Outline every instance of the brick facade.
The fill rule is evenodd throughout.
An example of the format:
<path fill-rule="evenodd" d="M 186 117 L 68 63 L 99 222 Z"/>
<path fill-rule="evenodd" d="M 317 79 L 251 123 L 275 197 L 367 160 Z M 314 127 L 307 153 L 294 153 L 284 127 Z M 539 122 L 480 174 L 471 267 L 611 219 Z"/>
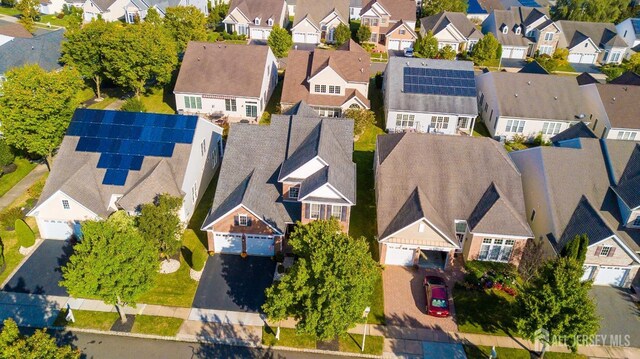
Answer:
<path fill-rule="evenodd" d="M 468 261 L 473 260 L 477 260 L 479 255 L 483 240 L 483 239 L 488 238 L 496 238 L 500 239 L 502 237 L 498 236 L 488 237 L 475 235 L 467 233 L 467 238 L 464 245 L 463 251 L 463 255 L 464 259 Z M 515 266 L 518 267 L 524 251 L 528 239 L 516 239 L 509 262 Z"/>
<path fill-rule="evenodd" d="M 343 206 L 347 208 L 346 209 L 345 220 L 339 220 L 343 233 L 349 233 L 350 214 L 351 208 L 348 206 Z M 306 208 L 310 206 L 309 202 L 308 204 L 303 202 L 301 208 L 301 224 L 305 224 L 315 220 L 308 217 L 309 210 Z M 328 219 L 331 217 L 331 213 L 329 205 L 320 205 L 325 207 L 324 217 L 321 210 L 321 215 L 319 219 Z"/>

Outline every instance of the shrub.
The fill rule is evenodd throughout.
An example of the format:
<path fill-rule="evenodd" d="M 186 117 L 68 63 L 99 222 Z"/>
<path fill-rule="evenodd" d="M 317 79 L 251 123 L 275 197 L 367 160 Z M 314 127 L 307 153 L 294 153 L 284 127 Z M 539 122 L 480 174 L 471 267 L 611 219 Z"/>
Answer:
<path fill-rule="evenodd" d="M 348 108 L 344 113 L 344 117 L 350 118 L 354 120 L 354 136 L 360 136 L 365 131 L 368 126 L 375 124 L 375 115 L 373 111 L 365 109 L 359 108 Z"/>
<path fill-rule="evenodd" d="M 2 168 L 2 172 L 5 174 L 12 173 L 16 171 L 17 169 L 17 165 L 14 163 L 10 163 L 12 164 L 7 165 Z"/>
<path fill-rule="evenodd" d="M 56 16 L 56 18 L 61 19 L 62 19 L 66 16 L 65 15 L 62 11 L 60 14 L 59 12 Z"/>
<path fill-rule="evenodd" d="M 15 159 L 15 154 L 14 156 L 13 150 L 6 142 L 4 139 L 0 139 L 0 167 L 3 167 L 13 163 Z"/>
<path fill-rule="evenodd" d="M 533 142 L 534 145 L 539 146 L 549 146 L 550 144 L 550 142 L 543 139 L 543 135 L 541 131 L 534 139 Z"/>
<path fill-rule="evenodd" d="M 10 231 L 14 230 L 16 220 L 20 220 L 24 218 L 24 215 L 21 209 L 17 207 L 13 207 L 4 211 L 0 214 L 0 222 L 5 229 Z"/>
<path fill-rule="evenodd" d="M 507 263 L 484 261 L 466 261 L 465 266 L 467 273 L 464 280 L 471 283 L 478 283 L 484 276 L 489 278 L 495 283 L 500 283 L 506 285 L 511 285 L 518 279 L 518 273 L 516 267 L 511 264 Z"/>
<path fill-rule="evenodd" d="M 600 71 L 606 75 L 607 75 L 607 80 L 608 82 L 618 77 L 624 73 L 625 69 L 619 65 L 615 64 L 606 64 L 602 66 L 601 65 Z"/>
<path fill-rule="evenodd" d="M 207 259 L 207 253 L 194 231 L 190 229 L 184 230 L 182 243 L 184 243 L 182 250 L 183 256 L 188 265 L 195 271 L 201 271 L 203 268 Z"/>
<path fill-rule="evenodd" d="M 15 0 L 2 0 L 1 3 L 2 6 L 7 7 L 14 8 L 17 3 L 17 1 Z"/>
<path fill-rule="evenodd" d="M 371 34 L 371 30 L 369 26 L 365 25 L 361 25 L 357 31 L 357 35 L 358 43 L 362 44 L 370 40 Z"/>
<path fill-rule="evenodd" d="M 131 97 L 125 101 L 121 108 L 121 111 L 132 112 L 146 112 L 146 108 L 143 102 L 139 98 L 135 97 Z"/>
<path fill-rule="evenodd" d="M 15 222 L 15 228 L 18 239 L 20 245 L 25 248 L 29 248 L 35 244 L 35 235 L 34 233 L 25 221 L 21 219 L 17 219 Z"/>
<path fill-rule="evenodd" d="M 39 180 L 27 189 L 27 193 L 31 199 L 32 198 L 37 199 L 41 194 L 43 190 L 45 184 L 45 180 Z"/>
<path fill-rule="evenodd" d="M 2 273 L 4 271 L 5 267 L 4 248 L 4 246 L 1 240 L 0 241 L 0 273 Z"/>
<path fill-rule="evenodd" d="M 211 42 L 222 41 L 223 39 L 221 34 L 217 32 L 210 32 L 208 35 L 208 42 Z"/>

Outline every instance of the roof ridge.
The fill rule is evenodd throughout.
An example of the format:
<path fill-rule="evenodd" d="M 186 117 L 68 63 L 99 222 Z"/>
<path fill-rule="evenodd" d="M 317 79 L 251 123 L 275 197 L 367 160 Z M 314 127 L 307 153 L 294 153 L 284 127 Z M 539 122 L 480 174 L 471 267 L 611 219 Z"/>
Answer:
<path fill-rule="evenodd" d="M 504 195 L 500 187 L 493 181 L 491 182 L 499 196 L 498 200 L 495 202 L 502 200 L 505 204 L 511 213 L 523 227 L 525 230 L 529 231 L 529 234 L 533 235 L 530 227 L 526 221 L 523 221 L 522 216 L 516 211 L 508 197 Z"/>

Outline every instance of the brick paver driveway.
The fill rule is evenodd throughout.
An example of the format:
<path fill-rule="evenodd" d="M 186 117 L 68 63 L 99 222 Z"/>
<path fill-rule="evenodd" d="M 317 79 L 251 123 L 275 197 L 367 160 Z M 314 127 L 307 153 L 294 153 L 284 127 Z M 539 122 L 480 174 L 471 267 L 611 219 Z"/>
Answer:
<path fill-rule="evenodd" d="M 446 318 L 438 318 L 426 315 L 426 295 L 422 284 L 424 276 L 428 273 L 426 269 L 415 269 L 411 267 L 387 266 L 383 272 L 384 300 L 384 308 L 386 324 L 392 326 L 396 326 L 418 328 L 427 328 L 448 331 L 458 331 L 457 325 L 454 320 L 455 316 L 455 309 L 451 293 L 453 287 L 454 279 L 439 273 L 437 274 L 446 278 L 449 286 L 450 306 L 453 316 Z M 430 269 L 429 273 L 434 273 Z"/>

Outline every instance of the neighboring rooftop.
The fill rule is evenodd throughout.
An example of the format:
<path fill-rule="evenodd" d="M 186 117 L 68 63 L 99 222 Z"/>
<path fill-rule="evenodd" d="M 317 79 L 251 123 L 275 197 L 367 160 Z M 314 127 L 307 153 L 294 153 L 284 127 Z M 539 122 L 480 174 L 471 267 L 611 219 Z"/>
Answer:
<path fill-rule="evenodd" d="M 640 86 L 640 75 L 634 72 L 630 71 L 626 71 L 625 73 L 609 82 L 611 83 L 609 84 L 627 85 L 634 86 Z"/>
<path fill-rule="evenodd" d="M 37 64 L 44 69 L 49 71 L 61 68 L 59 61 L 61 54 L 61 44 L 64 38 L 64 30 L 60 29 L 30 38 L 16 38 L 0 46 L 0 74 L 5 73 L 12 68 L 19 67 L 29 64 Z"/>
<path fill-rule="evenodd" d="M 613 128 L 636 129 L 640 129 L 640 106 L 637 101 L 640 101 L 640 86 L 635 86 L 608 84 L 598 84 L 595 85 L 610 122 Z"/>
<path fill-rule="evenodd" d="M 424 216 L 451 240 L 455 240 L 454 220 L 467 220 L 471 231 L 500 235 L 529 236 L 533 235 L 526 220 L 523 191 L 520 174 L 502 146 L 492 139 L 463 136 L 448 136 L 414 133 L 378 135 L 376 148 L 379 164 L 377 168 L 377 215 L 378 235 L 381 240 L 407 225 L 407 217 L 416 220 Z"/>
<path fill-rule="evenodd" d="M 589 84 L 598 83 L 600 82 L 596 79 L 590 74 L 586 72 L 584 72 L 579 75 L 576 78 L 579 85 L 585 85 Z"/>
<path fill-rule="evenodd" d="M 450 12 L 446 11 L 420 19 L 421 27 L 427 31 L 431 30 L 435 34 L 445 29 L 450 24 L 463 35 L 466 39 L 479 39 L 483 37 L 482 33 L 468 18 L 465 14 L 457 12 Z"/>
<path fill-rule="evenodd" d="M 232 44 L 201 42 L 191 41 L 187 46 L 174 89 L 174 93 L 188 93 L 253 97 L 258 98 L 262 96 L 261 90 L 263 81 L 265 68 L 270 50 L 268 46 L 256 45 Z"/>
<path fill-rule="evenodd" d="M 33 36 L 24 26 L 19 23 L 0 20 L 0 35 L 16 38 L 32 38 Z"/>
<path fill-rule="evenodd" d="M 493 10 L 494 19 L 493 17 L 495 32 L 492 34 L 496 37 L 500 44 L 510 46 L 527 46 L 531 41 L 524 36 L 524 28 L 520 34 L 516 34 L 516 29 L 522 25 L 519 18 L 516 15 L 516 13 L 510 10 Z M 505 25 L 508 29 L 506 35 L 502 30 Z M 490 21 L 489 18 L 484 21 Z"/>
<path fill-rule="evenodd" d="M 308 18 L 313 25 L 320 29 L 320 22 L 331 13 L 335 10 L 343 22 L 347 24 L 349 23 L 349 8 L 350 0 L 325 0 L 321 1 L 315 0 L 297 0 L 296 2 L 295 15 L 293 25 L 294 27 L 305 18 Z"/>
<path fill-rule="evenodd" d="M 570 140 L 578 138 L 591 138 L 595 139 L 599 137 L 591 130 L 584 122 L 580 121 L 579 122 L 556 135 L 551 138 L 551 142 L 556 143 L 561 141 Z"/>
<path fill-rule="evenodd" d="M 590 38 L 598 47 L 602 48 L 606 46 L 627 47 L 626 43 L 621 37 L 617 35 L 617 31 L 615 25 L 611 23 L 586 22 L 576 21 L 560 20 L 555 23 L 561 28 L 562 35 L 558 45 L 560 47 L 566 47 L 570 49 Z"/>
<path fill-rule="evenodd" d="M 550 73 L 536 61 L 535 60 L 528 63 L 517 72 L 522 73 L 539 74 L 543 74 L 547 75 Z"/>
<path fill-rule="evenodd" d="M 252 22 L 256 17 L 262 20 L 261 25 L 266 25 L 268 19 L 272 19 L 275 25 L 281 23 L 283 12 L 284 0 L 231 0 L 229 4 L 229 14 L 233 9 L 237 8 Z"/>
<path fill-rule="evenodd" d="M 141 10 L 145 10 L 154 7 L 158 8 L 162 13 L 166 13 L 166 8 L 171 7 L 180 6 L 180 0 L 130 0 L 133 4 L 137 6 Z"/>
<path fill-rule="evenodd" d="M 365 13 L 370 10 L 374 3 L 378 3 L 385 10 L 389 13 L 391 21 L 398 21 L 402 20 L 409 21 L 416 21 L 416 0 L 370 0 L 363 7 L 360 13 L 361 15 Z"/>

